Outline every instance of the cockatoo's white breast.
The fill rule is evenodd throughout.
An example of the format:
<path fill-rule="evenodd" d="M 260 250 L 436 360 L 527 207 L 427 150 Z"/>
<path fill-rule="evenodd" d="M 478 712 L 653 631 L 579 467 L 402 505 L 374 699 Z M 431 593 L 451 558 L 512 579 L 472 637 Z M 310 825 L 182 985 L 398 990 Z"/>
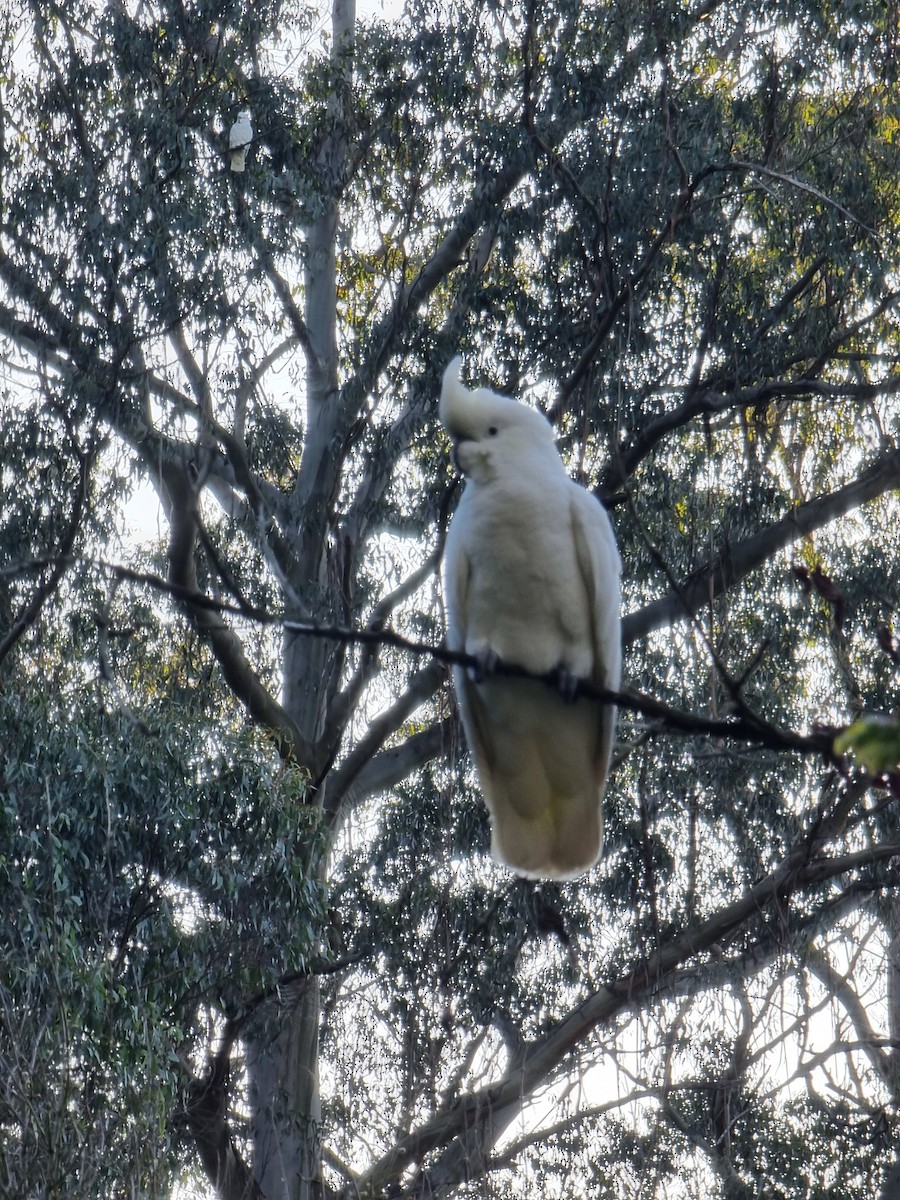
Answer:
<path fill-rule="evenodd" d="M 241 110 L 229 131 L 229 157 L 231 170 L 238 173 L 244 171 L 246 163 L 246 156 L 253 139 L 253 131 L 250 112 L 246 110 Z"/>
<path fill-rule="evenodd" d="M 250 112 L 246 110 L 241 110 L 229 131 L 229 150 L 245 147 L 251 143 L 253 136 L 253 132 Z"/>
<path fill-rule="evenodd" d="M 577 563 L 570 508 L 572 485 L 562 470 L 549 469 L 539 476 L 523 475 L 480 483 L 469 481 L 449 532 L 446 552 L 448 565 L 459 556 L 466 563 L 465 634 L 460 648 L 477 655 L 487 647 L 500 658 L 540 675 L 561 666 L 575 677 L 590 677 L 594 659 L 589 597 Z"/>

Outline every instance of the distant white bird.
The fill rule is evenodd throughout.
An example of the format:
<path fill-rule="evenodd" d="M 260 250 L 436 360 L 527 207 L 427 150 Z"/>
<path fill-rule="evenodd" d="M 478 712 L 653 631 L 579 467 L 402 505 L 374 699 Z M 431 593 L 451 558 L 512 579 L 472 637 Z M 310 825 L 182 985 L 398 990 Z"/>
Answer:
<path fill-rule="evenodd" d="M 243 172 L 245 168 L 246 155 L 253 138 L 253 129 L 251 121 L 251 113 L 246 110 L 240 110 L 230 129 L 229 134 L 230 167 L 233 172 Z"/>
<path fill-rule="evenodd" d="M 568 478 L 555 446 L 552 428 L 540 412 L 483 388 L 471 392 L 460 383 L 458 357 L 445 369 L 439 415 L 454 443 L 455 460 L 468 479 L 445 543 L 444 576 L 448 647 L 478 657 L 481 671 L 453 670 L 462 722 L 492 819 L 492 854 L 524 876 L 562 878 L 577 876 L 594 864 L 602 849 L 602 798 L 613 744 L 615 708 L 586 698 L 570 699 L 575 680 L 617 690 L 621 670 L 620 561 L 611 524 L 604 508 L 591 494 Z M 535 674 L 559 672 L 559 690 L 542 682 L 491 673 L 498 660 L 518 665 Z"/>

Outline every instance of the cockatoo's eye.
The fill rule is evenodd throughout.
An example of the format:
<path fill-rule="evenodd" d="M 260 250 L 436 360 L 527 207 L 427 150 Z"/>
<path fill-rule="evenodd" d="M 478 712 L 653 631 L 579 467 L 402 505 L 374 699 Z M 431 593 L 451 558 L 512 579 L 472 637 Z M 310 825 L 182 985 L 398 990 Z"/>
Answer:
<path fill-rule="evenodd" d="M 488 432 L 490 436 L 496 436 L 498 433 L 498 427 L 492 425 L 489 427 Z"/>

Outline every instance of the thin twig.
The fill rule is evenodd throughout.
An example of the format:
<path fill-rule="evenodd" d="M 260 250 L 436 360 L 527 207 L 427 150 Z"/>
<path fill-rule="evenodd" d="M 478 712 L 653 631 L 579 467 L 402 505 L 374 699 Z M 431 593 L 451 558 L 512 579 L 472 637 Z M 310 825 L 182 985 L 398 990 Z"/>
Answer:
<path fill-rule="evenodd" d="M 417 656 L 426 656 L 449 665 L 477 671 L 481 665 L 475 656 L 407 637 L 388 627 L 381 629 L 354 629 L 341 626 L 285 619 L 248 603 L 215 600 L 196 590 L 169 581 L 154 573 L 139 571 L 100 559 L 80 559 L 108 572 L 120 579 L 149 586 L 193 608 L 241 618 L 303 636 L 348 644 L 387 645 Z M 833 761 L 832 743 L 834 730 L 823 729 L 806 735 L 781 729 L 746 709 L 731 717 L 716 719 L 675 709 L 649 695 L 630 689 L 614 690 L 596 687 L 581 679 L 575 687 L 573 698 L 584 698 L 611 704 L 659 722 L 661 732 L 734 739 L 782 752 L 788 751 L 819 755 Z M 494 673 L 501 676 L 533 680 L 554 688 L 560 684 L 558 671 L 536 674 L 517 664 L 497 662 Z M 11 568 L 0 568 L 0 577 L 41 569 L 59 560 L 55 556 L 32 560 Z"/>

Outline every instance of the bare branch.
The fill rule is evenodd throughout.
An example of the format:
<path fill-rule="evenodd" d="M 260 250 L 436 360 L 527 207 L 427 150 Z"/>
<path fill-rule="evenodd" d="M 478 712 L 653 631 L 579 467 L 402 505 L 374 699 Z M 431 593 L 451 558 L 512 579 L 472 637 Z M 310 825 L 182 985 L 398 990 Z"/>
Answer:
<path fill-rule="evenodd" d="M 366 734 L 347 755 L 340 767 L 329 779 L 327 808 L 333 819 L 337 819 L 347 791 L 358 777 L 363 768 L 383 746 L 386 741 L 412 714 L 419 706 L 440 688 L 447 676 L 446 666 L 435 660 L 414 676 L 403 695 L 381 715 L 370 722 Z"/>
<path fill-rule="evenodd" d="M 344 688 L 333 700 L 328 715 L 323 739 L 326 743 L 335 745 L 343 732 L 345 726 L 377 664 L 378 658 L 378 644 L 365 646 L 360 664 Z M 441 532 L 438 545 L 434 552 L 395 589 L 376 604 L 366 624 L 366 629 L 377 632 L 385 628 L 392 612 L 415 592 L 437 568 L 443 552 L 444 537 Z"/>
<path fill-rule="evenodd" d="M 688 395 L 680 405 L 647 424 L 629 447 L 620 452 L 600 491 L 608 492 L 631 476 L 639 465 L 666 436 L 699 416 L 763 406 L 776 399 L 790 398 L 807 401 L 820 397 L 832 400 L 865 400 L 900 392 L 900 376 L 886 380 L 870 383 L 827 383 L 817 379 L 777 380 L 752 388 L 746 388 L 726 394 L 702 387 Z"/>
<path fill-rule="evenodd" d="M 834 927 L 836 921 L 858 909 L 861 899 L 880 887 L 880 880 L 863 880 L 859 878 L 835 896 L 830 896 L 807 916 L 796 920 L 789 930 L 780 925 L 766 927 L 765 932 L 747 948 L 733 955 L 716 955 L 715 959 L 678 969 L 671 975 L 664 994 L 671 998 L 696 998 L 701 992 L 717 990 L 737 979 L 742 979 L 757 973 L 790 954 L 802 959 L 811 944 L 823 931 Z"/>
<path fill-rule="evenodd" d="M 626 1009 L 666 992 L 669 981 L 686 961 L 703 954 L 774 902 L 781 903 L 807 881 L 807 868 L 811 869 L 815 883 L 841 875 L 845 865 L 843 857 L 829 860 L 819 854 L 837 829 L 831 821 L 821 821 L 785 857 L 776 868 L 739 898 L 671 939 L 614 982 L 599 988 L 544 1035 L 527 1045 L 521 1061 L 497 1081 L 463 1097 L 447 1111 L 439 1113 L 402 1139 L 358 1180 L 359 1193 L 378 1193 L 404 1172 L 409 1164 L 442 1147 L 447 1149 L 434 1168 L 422 1173 L 411 1194 L 438 1194 L 441 1187 L 454 1181 L 460 1158 L 476 1152 L 484 1153 L 516 1116 L 533 1093 L 595 1028 L 610 1022 Z M 894 842 L 868 848 L 869 862 L 886 861 L 900 856 L 900 843 Z"/>
<path fill-rule="evenodd" d="M 256 718 L 278 733 L 283 710 L 264 689 L 259 696 L 252 681 L 262 688 L 239 647 L 237 639 L 224 623 L 223 614 L 234 614 L 267 625 L 276 625 L 298 636 L 348 643 L 386 644 L 415 655 L 431 657 L 439 663 L 471 669 L 481 668 L 476 657 L 412 639 L 387 628 L 382 630 L 355 630 L 339 626 L 285 620 L 249 605 L 214 600 L 198 590 L 184 575 L 166 580 L 153 574 L 92 560 L 113 574 L 129 581 L 147 584 L 176 598 L 190 612 L 199 630 L 211 640 L 222 665 L 233 673 L 230 684 Z M 677 710 L 643 693 L 628 689 L 617 691 L 595 687 L 583 680 L 578 681 L 572 696 L 590 698 L 645 715 L 660 723 L 660 729 L 684 734 L 735 739 L 781 751 L 817 754 L 832 759 L 832 729 L 802 735 L 770 724 L 746 707 L 732 717 L 717 719 Z M 557 689 L 560 682 L 556 671 L 537 676 L 517 664 L 499 662 L 494 669 L 498 675 L 537 680 Z M 37 568 L 49 560 L 43 559 L 17 567 L 0 569 L 0 576 Z M 286 716 L 282 733 L 290 738 L 303 738 Z"/>
<path fill-rule="evenodd" d="M 877 232 L 840 203 L 813 185 L 795 176 L 774 170 L 762 164 L 738 160 L 734 160 L 718 167 L 720 171 L 760 175 L 786 184 L 790 187 L 802 191 L 829 206 L 873 237 L 878 238 Z"/>
<path fill-rule="evenodd" d="M 678 595 L 669 595 L 623 618 L 623 642 L 627 644 L 655 630 L 675 624 L 689 616 L 710 599 L 731 589 L 754 569 L 793 542 L 893 488 L 900 486 L 900 451 L 891 451 L 881 456 L 853 482 L 797 507 L 779 521 L 758 533 L 727 548 L 723 554 L 694 573 L 682 586 Z"/>
<path fill-rule="evenodd" d="M 310 337 L 308 328 L 290 286 L 278 270 L 271 252 L 258 237 L 254 240 L 254 245 L 264 269 L 283 307 L 295 339 L 303 349 L 309 363 L 321 369 L 321 364 Z"/>
<path fill-rule="evenodd" d="M 890 1039 L 879 1038 L 872 1027 L 867 1013 L 849 978 L 836 970 L 824 952 L 811 947 L 807 959 L 810 969 L 821 981 L 832 995 L 838 999 L 850 1018 L 857 1032 L 860 1047 L 865 1053 L 879 1077 L 891 1095 L 895 1098 L 897 1081 L 892 1069 L 891 1054 L 886 1051 L 885 1047 L 893 1048 L 894 1044 Z"/>
<path fill-rule="evenodd" d="M 344 809 L 351 805 L 355 805 L 368 797 L 382 792 L 408 778 L 411 772 L 445 753 L 449 747 L 460 743 L 461 735 L 456 715 L 443 719 L 414 734 L 398 745 L 382 750 L 371 758 L 360 771 L 355 780 L 345 791 Z"/>
<path fill-rule="evenodd" d="M 463 207 L 449 231 L 413 280 L 401 288 L 393 308 L 376 325 L 369 341 L 370 350 L 357 372 L 345 384 L 343 392 L 354 397 L 353 409 L 358 408 L 358 397 L 369 394 L 412 313 L 422 306 L 437 288 L 464 260 L 465 251 L 471 240 L 487 219 L 497 213 L 509 195 L 522 179 L 531 163 L 531 154 L 521 151 L 512 155 L 498 172 L 477 185 L 468 203 Z"/>

